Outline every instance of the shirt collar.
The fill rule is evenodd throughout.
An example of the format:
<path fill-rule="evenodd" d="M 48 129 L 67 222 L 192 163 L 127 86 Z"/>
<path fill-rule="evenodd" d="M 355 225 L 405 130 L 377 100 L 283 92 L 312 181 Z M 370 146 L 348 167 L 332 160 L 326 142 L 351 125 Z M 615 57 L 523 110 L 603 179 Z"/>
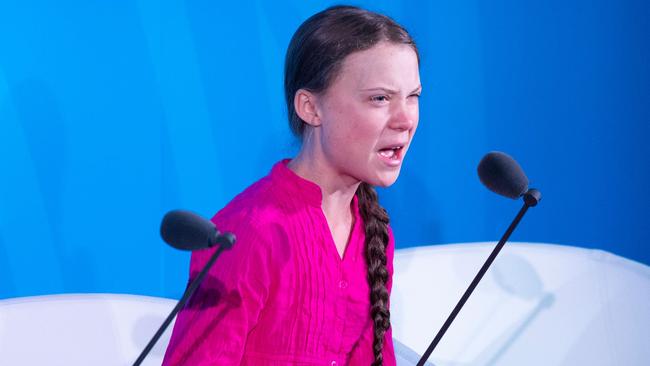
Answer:
<path fill-rule="evenodd" d="M 322 192 L 320 186 L 313 182 L 301 177 L 286 166 L 292 159 L 284 159 L 274 165 L 271 171 L 271 179 L 293 198 L 302 201 L 311 206 L 322 209 Z M 359 250 L 354 247 L 360 244 L 355 243 L 360 240 L 362 244 L 365 239 L 365 231 L 360 213 L 358 198 L 356 194 L 353 196 L 352 207 L 355 218 L 352 230 L 351 239 L 348 244 L 352 248 L 346 248 L 346 252 L 351 251 L 353 252 L 344 256 L 351 256 L 353 261 L 356 261 L 359 255 Z M 361 244 L 361 248 L 366 247 Z"/>
<path fill-rule="evenodd" d="M 303 200 L 309 204 L 320 208 L 322 204 L 322 193 L 320 187 L 316 184 L 299 176 L 286 166 L 292 159 L 284 159 L 273 166 L 271 173 L 272 180 L 294 197 Z"/>
<path fill-rule="evenodd" d="M 286 166 L 292 159 L 283 159 L 275 164 L 272 169 L 271 174 L 272 180 L 279 185 L 293 196 L 303 200 L 310 205 L 320 208 L 322 207 L 322 192 L 320 186 L 313 182 L 303 178 L 298 175 Z M 359 221 L 360 217 L 358 203 L 358 198 L 355 193 L 352 203 L 356 221 Z"/>

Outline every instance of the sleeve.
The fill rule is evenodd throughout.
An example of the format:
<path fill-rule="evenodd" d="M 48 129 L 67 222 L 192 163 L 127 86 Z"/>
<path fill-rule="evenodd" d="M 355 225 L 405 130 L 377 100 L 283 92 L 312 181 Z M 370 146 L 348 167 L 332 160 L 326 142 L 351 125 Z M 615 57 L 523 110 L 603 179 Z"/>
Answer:
<path fill-rule="evenodd" d="M 255 325 L 268 296 L 272 272 L 270 246 L 273 234 L 253 225 L 254 220 L 246 218 L 233 225 L 225 223 L 218 225 L 220 231 L 231 231 L 238 237 L 233 247 L 222 253 L 188 302 L 178 315 L 162 366 L 195 365 L 240 365 L 248 333 Z M 212 248 L 192 253 L 190 269 L 190 282 L 197 276 L 217 249 Z"/>
<path fill-rule="evenodd" d="M 371 322 L 366 328 L 359 341 L 352 351 L 348 358 L 348 365 L 370 365 L 374 362 L 373 343 L 374 330 Z M 384 362 L 383 366 L 396 366 L 396 360 L 392 335 L 392 324 L 384 335 L 384 344 L 382 353 Z M 387 267 L 389 275 L 387 283 L 387 289 L 390 295 L 392 291 L 393 276 L 394 270 L 394 257 L 395 245 L 392 230 L 389 225 L 388 229 L 389 235 L 389 240 L 387 248 Z M 390 311 L 390 297 L 388 305 Z"/>

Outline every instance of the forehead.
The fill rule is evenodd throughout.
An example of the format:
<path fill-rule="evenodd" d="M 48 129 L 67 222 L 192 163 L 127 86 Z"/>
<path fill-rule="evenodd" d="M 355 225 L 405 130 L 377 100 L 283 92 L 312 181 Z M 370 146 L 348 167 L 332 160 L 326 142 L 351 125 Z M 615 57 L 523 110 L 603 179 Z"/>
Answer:
<path fill-rule="evenodd" d="M 419 67 L 416 53 L 410 45 L 382 42 L 367 50 L 356 52 L 346 57 L 334 83 L 338 83 L 359 88 L 382 86 L 391 86 L 397 88 L 416 88 L 419 84 Z"/>

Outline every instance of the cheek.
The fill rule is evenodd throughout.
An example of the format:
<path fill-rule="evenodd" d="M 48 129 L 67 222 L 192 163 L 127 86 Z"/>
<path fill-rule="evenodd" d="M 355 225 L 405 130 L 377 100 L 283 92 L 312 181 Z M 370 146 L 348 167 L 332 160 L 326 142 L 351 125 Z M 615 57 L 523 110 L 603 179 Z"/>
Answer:
<path fill-rule="evenodd" d="M 385 129 L 386 124 L 383 118 L 377 118 L 380 116 L 374 116 L 371 110 L 363 115 L 359 115 L 355 121 L 353 130 L 349 131 L 349 135 L 354 137 L 354 142 L 358 147 L 366 149 L 372 148 L 377 144 Z"/>
<path fill-rule="evenodd" d="M 410 116 L 416 123 L 419 118 L 419 101 L 416 101 L 411 107 L 409 110 Z"/>
<path fill-rule="evenodd" d="M 349 152 L 352 146 L 354 146 L 357 138 L 355 134 L 355 130 L 352 126 L 354 124 L 352 120 L 337 119 L 328 121 L 329 123 L 323 125 L 323 138 L 324 136 L 323 147 L 327 154 L 333 154 Z"/>
<path fill-rule="evenodd" d="M 330 128 L 328 132 L 329 137 L 346 146 L 340 146 L 340 148 L 347 150 L 353 149 L 361 145 L 366 145 L 372 142 L 371 140 L 379 135 L 381 129 L 381 125 L 373 115 L 372 111 L 364 110 L 360 110 L 356 108 L 348 108 L 339 110 L 336 116 L 337 118 L 330 121 Z"/>
<path fill-rule="evenodd" d="M 323 133 L 328 145 L 327 149 L 332 153 L 334 148 L 340 153 L 356 155 L 374 148 L 386 125 L 387 118 L 385 110 L 374 108 L 369 108 L 365 105 L 356 102 L 343 99 L 337 99 L 335 103 L 331 103 L 327 105 L 324 111 L 326 117 L 323 124 L 324 129 Z"/>
<path fill-rule="evenodd" d="M 410 111 L 409 116 L 409 120 L 410 118 L 413 122 L 413 126 L 412 131 L 414 133 L 418 125 L 419 121 L 419 109 L 417 105 Z"/>

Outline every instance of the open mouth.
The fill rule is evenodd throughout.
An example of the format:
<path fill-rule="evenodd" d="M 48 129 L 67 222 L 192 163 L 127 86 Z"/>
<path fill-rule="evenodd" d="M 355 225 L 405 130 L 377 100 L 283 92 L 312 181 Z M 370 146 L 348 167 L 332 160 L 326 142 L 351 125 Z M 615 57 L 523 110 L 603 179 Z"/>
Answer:
<path fill-rule="evenodd" d="M 390 147 L 381 149 L 377 152 L 383 160 L 393 165 L 400 162 L 401 158 L 402 158 L 404 145 L 398 145 Z"/>
<path fill-rule="evenodd" d="M 379 150 L 379 154 L 384 157 L 390 159 L 395 159 L 399 158 L 399 154 L 402 148 L 402 146 L 397 146 L 399 147 L 387 148 Z"/>

